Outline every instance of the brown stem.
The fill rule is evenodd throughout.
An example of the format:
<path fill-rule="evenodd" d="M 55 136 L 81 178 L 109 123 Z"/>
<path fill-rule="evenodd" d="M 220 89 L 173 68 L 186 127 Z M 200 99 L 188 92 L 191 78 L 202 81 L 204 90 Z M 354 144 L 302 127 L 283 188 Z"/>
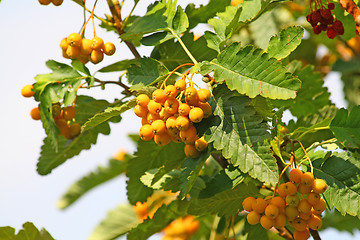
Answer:
<path fill-rule="evenodd" d="M 117 0 L 117 4 L 114 4 L 113 0 L 107 0 L 108 5 L 114 20 L 114 25 L 119 35 L 123 34 L 124 32 L 123 27 L 124 27 L 122 22 L 121 15 L 121 8 L 119 3 Z M 135 46 L 130 42 L 126 41 L 124 41 L 125 43 L 129 48 L 135 57 L 137 59 L 141 58 L 141 57 Z"/>
<path fill-rule="evenodd" d="M 294 239 L 291 233 L 287 228 L 283 227 L 284 228 L 279 228 L 277 229 L 279 233 L 279 235 L 288 240 L 292 240 Z"/>
<path fill-rule="evenodd" d="M 221 167 L 225 169 L 226 167 L 227 169 L 228 164 L 229 164 L 227 160 L 220 154 L 216 153 L 211 153 L 211 156 L 219 163 Z"/>
<path fill-rule="evenodd" d="M 119 80 L 120 81 L 103 81 L 96 78 L 95 77 L 94 81 L 100 83 L 101 85 L 110 84 L 114 84 L 118 85 L 123 88 L 124 88 L 124 89 L 127 94 L 125 95 L 130 95 L 132 94 L 128 86 L 127 86 Z"/>
<path fill-rule="evenodd" d="M 314 240 L 321 240 L 320 236 L 319 235 L 318 231 L 310 229 L 309 228 L 310 233 Z"/>
<path fill-rule="evenodd" d="M 275 154 L 273 154 L 273 157 L 276 159 L 276 163 L 278 167 L 278 169 L 280 173 L 284 170 L 284 166 L 280 158 L 280 157 Z M 288 174 L 283 174 L 282 176 L 285 182 L 286 182 L 290 181 L 287 175 Z"/>

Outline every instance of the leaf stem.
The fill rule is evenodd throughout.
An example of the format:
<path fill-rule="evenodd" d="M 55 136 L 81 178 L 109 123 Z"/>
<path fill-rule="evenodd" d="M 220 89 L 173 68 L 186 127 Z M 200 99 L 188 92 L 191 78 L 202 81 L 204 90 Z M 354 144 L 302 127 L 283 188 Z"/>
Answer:
<path fill-rule="evenodd" d="M 170 28 L 167 29 L 172 33 L 172 34 L 178 41 L 186 53 L 195 65 L 198 64 L 197 60 L 195 59 L 186 46 L 179 36 L 178 36 L 174 30 Z"/>

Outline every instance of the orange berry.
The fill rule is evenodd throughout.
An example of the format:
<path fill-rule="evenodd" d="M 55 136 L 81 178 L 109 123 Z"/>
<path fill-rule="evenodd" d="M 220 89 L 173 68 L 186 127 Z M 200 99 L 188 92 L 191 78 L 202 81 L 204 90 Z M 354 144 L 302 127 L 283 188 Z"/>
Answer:
<path fill-rule="evenodd" d="M 115 53 L 116 49 L 115 45 L 114 44 L 110 42 L 106 42 L 103 47 L 103 50 L 104 54 L 108 55 L 109 56 L 113 55 Z"/>
<path fill-rule="evenodd" d="M 185 116 L 187 116 L 189 113 L 191 109 L 189 105 L 186 103 L 181 103 L 180 105 L 179 103 L 178 112 L 179 114 Z"/>
<path fill-rule="evenodd" d="M 71 59 L 75 59 L 79 57 L 80 55 L 80 51 L 79 47 L 75 46 L 68 46 L 67 50 L 66 51 L 66 55 Z"/>
<path fill-rule="evenodd" d="M 236 6 L 244 1 L 242 0 L 231 0 L 231 4 L 230 2 L 231 6 Z"/>
<path fill-rule="evenodd" d="M 326 202 L 325 200 L 321 198 L 317 204 L 313 206 L 314 212 L 315 210 L 315 213 L 319 215 L 320 214 L 326 209 Z"/>
<path fill-rule="evenodd" d="M 196 128 L 192 125 L 191 125 L 185 130 L 180 130 L 179 136 L 183 141 L 184 142 L 188 144 L 193 143 L 197 140 L 197 133 Z"/>
<path fill-rule="evenodd" d="M 321 197 L 320 196 L 318 193 L 311 192 L 307 197 L 307 201 L 313 206 L 317 204 L 318 203 L 319 203 Z"/>
<path fill-rule="evenodd" d="M 152 94 L 152 99 L 156 102 L 162 104 L 166 101 L 166 95 L 164 90 L 162 89 L 156 89 Z"/>
<path fill-rule="evenodd" d="M 308 213 L 299 213 L 299 216 L 300 218 L 306 220 L 307 222 L 312 215 L 313 215 L 311 211 Z"/>
<path fill-rule="evenodd" d="M 261 226 L 266 229 L 268 230 L 274 226 L 274 220 L 269 217 L 265 215 L 263 215 L 262 217 L 261 215 L 260 222 Z"/>
<path fill-rule="evenodd" d="M 175 98 L 177 95 L 178 91 L 174 85 L 169 85 L 167 86 L 166 86 L 164 90 L 165 94 L 168 99 Z"/>
<path fill-rule="evenodd" d="M 100 50 L 93 50 L 90 55 L 90 61 L 94 64 L 100 63 L 103 60 L 104 56 L 103 52 Z"/>
<path fill-rule="evenodd" d="M 161 104 L 154 101 L 155 100 L 150 100 L 147 106 L 150 113 L 155 114 L 159 114 L 162 108 L 162 105 Z"/>
<path fill-rule="evenodd" d="M 293 219 L 297 217 L 299 213 L 298 212 L 297 208 L 296 207 L 286 206 L 285 211 L 285 215 L 286 215 L 288 219 Z"/>
<path fill-rule="evenodd" d="M 202 109 L 198 107 L 195 107 L 191 109 L 189 113 L 189 118 L 191 122 L 195 122 L 196 123 L 201 122 L 201 121 L 203 118 L 204 114 Z"/>
<path fill-rule="evenodd" d="M 307 221 L 306 221 L 303 219 L 297 217 L 293 222 L 293 224 L 292 222 L 294 228 L 299 231 L 303 231 L 306 230 L 307 226 Z"/>
<path fill-rule="evenodd" d="M 51 0 L 38 0 L 41 5 L 49 5 L 51 2 Z"/>
<path fill-rule="evenodd" d="M 62 56 L 67 59 L 69 59 L 69 57 L 66 52 L 66 50 L 64 51 L 63 49 L 62 54 Z"/>
<path fill-rule="evenodd" d="M 138 117 L 142 118 L 146 118 L 148 113 L 148 111 L 147 107 L 139 106 L 141 105 L 136 105 L 134 108 L 134 112 Z"/>
<path fill-rule="evenodd" d="M 23 97 L 28 97 L 26 98 L 32 97 L 35 93 L 31 90 L 33 89 L 33 85 L 26 85 L 21 89 L 21 93 Z"/>
<path fill-rule="evenodd" d="M 322 225 L 322 221 L 321 217 L 313 214 L 309 219 L 308 222 L 308 227 L 313 230 L 318 230 L 320 229 Z"/>
<path fill-rule="evenodd" d="M 295 194 L 296 195 L 287 195 L 286 198 L 286 202 L 289 206 L 293 207 L 297 207 L 300 201 L 300 200 L 299 196 Z"/>
<path fill-rule="evenodd" d="M 194 145 L 188 144 L 186 144 L 184 148 L 184 152 L 187 157 L 196 158 L 199 156 L 200 156 L 200 152 L 196 149 Z"/>
<path fill-rule="evenodd" d="M 157 145 L 162 146 L 164 146 L 171 142 L 172 139 L 170 135 L 169 136 L 167 132 L 163 133 L 165 134 L 158 135 L 154 135 L 154 141 Z"/>
<path fill-rule="evenodd" d="M 169 131 L 178 130 L 176 126 L 176 119 L 178 119 L 174 116 L 170 116 L 166 121 L 166 127 L 168 130 Z"/>
<path fill-rule="evenodd" d="M 72 106 L 67 106 L 69 107 L 65 107 L 63 110 L 63 118 L 68 121 L 73 120 L 71 119 L 75 118 L 76 114 L 76 108 Z"/>
<path fill-rule="evenodd" d="M 60 46 L 63 51 L 66 51 L 69 45 L 67 41 L 67 38 L 63 38 L 60 43 Z"/>
<path fill-rule="evenodd" d="M 208 146 L 208 144 L 203 135 L 202 137 L 196 140 L 195 143 L 195 147 L 198 151 L 202 152 L 201 151 L 205 150 Z"/>
<path fill-rule="evenodd" d="M 211 96 L 210 91 L 207 89 L 199 89 L 198 92 L 197 91 L 199 101 L 204 103 L 209 101 Z"/>
<path fill-rule="evenodd" d="M 247 215 L 247 220 L 250 225 L 255 225 L 259 223 L 260 221 L 261 216 L 258 212 L 254 211 L 250 211 Z"/>
<path fill-rule="evenodd" d="M 327 188 L 327 186 L 326 182 L 322 179 L 315 179 L 313 183 L 312 188 L 313 192 L 320 194 L 324 192 Z"/>
<path fill-rule="evenodd" d="M 76 33 L 72 33 L 67 37 L 67 41 L 68 45 L 69 45 L 73 47 L 80 47 L 82 42 L 82 38 L 80 34 Z"/>
<path fill-rule="evenodd" d="M 53 5 L 58 6 L 60 6 L 63 2 L 63 0 L 52 0 Z"/>
<path fill-rule="evenodd" d="M 82 43 L 80 47 L 80 50 L 81 54 L 89 56 L 91 53 L 93 49 L 91 47 L 92 41 L 89 39 L 84 38 L 83 40 L 82 38 Z"/>
<path fill-rule="evenodd" d="M 312 186 L 302 184 L 301 182 L 298 187 L 298 192 L 301 194 L 309 194 L 311 192 L 312 188 Z"/>
<path fill-rule="evenodd" d="M 302 231 L 295 230 L 293 234 L 294 238 L 294 240 L 307 240 L 310 236 L 309 229 L 304 229 L 306 230 Z"/>
<path fill-rule="evenodd" d="M 188 87 L 187 89 L 186 87 L 185 93 L 185 97 L 189 98 L 190 99 L 198 99 L 197 90 L 193 87 Z"/>
<path fill-rule="evenodd" d="M 164 104 L 164 107 L 167 112 L 172 115 L 178 112 L 179 103 L 177 99 L 173 98 L 174 99 L 167 99 Z"/>
<path fill-rule="evenodd" d="M 211 116 L 212 114 L 212 109 L 210 104 L 209 103 L 205 103 L 199 102 L 197 106 L 202 109 L 204 114 L 203 118 L 207 118 Z"/>
<path fill-rule="evenodd" d="M 271 218 L 271 219 L 275 219 L 279 214 L 279 210 L 277 206 L 270 204 L 265 208 L 265 215 Z"/>
<path fill-rule="evenodd" d="M 149 124 L 150 124 L 147 120 L 147 119 L 145 116 L 143 119 L 142 117 L 141 123 L 142 125 Z"/>
<path fill-rule="evenodd" d="M 274 224 L 275 228 L 281 228 L 285 226 L 286 224 L 286 215 L 282 214 L 279 214 L 275 219 Z"/>
<path fill-rule="evenodd" d="M 254 197 L 250 196 L 246 198 L 245 198 L 242 203 L 243 208 L 244 210 L 249 212 L 253 211 L 252 207 L 252 203 L 256 200 Z"/>
<path fill-rule="evenodd" d="M 99 37 L 94 37 L 92 40 L 91 48 L 94 50 L 101 51 L 103 49 L 104 43 L 103 39 L 102 39 Z"/>
<path fill-rule="evenodd" d="M 297 183 L 300 183 L 302 175 L 303 175 L 303 173 L 300 169 L 296 168 L 294 168 L 290 171 L 289 176 L 290 181 Z"/>
<path fill-rule="evenodd" d="M 176 127 L 181 131 L 188 129 L 190 125 L 190 121 L 188 117 L 181 115 L 176 118 Z"/>
<path fill-rule="evenodd" d="M 179 79 L 181 80 L 177 80 L 175 83 L 175 85 L 174 85 L 177 90 L 177 91 L 181 92 L 179 91 L 184 91 L 186 88 L 186 83 L 185 79 Z"/>
<path fill-rule="evenodd" d="M 301 178 L 301 183 L 306 186 L 310 186 L 312 187 L 314 180 L 314 175 L 310 172 L 307 172 L 303 173 L 303 174 Z"/>
<path fill-rule="evenodd" d="M 150 100 L 151 99 L 147 96 L 149 95 L 143 94 L 141 94 L 137 96 L 136 99 L 137 104 L 144 107 L 147 107 L 148 104 Z"/>
<path fill-rule="evenodd" d="M 169 133 L 168 131 L 169 136 L 170 136 L 172 141 L 176 143 L 181 143 L 182 141 L 179 135 L 178 134 L 176 135 L 177 134 L 174 135 L 173 133 Z"/>
<path fill-rule="evenodd" d="M 289 195 L 295 195 L 297 192 L 297 188 L 296 184 L 295 184 L 291 182 L 287 182 L 286 184 L 285 182 L 285 190 L 288 196 Z"/>
<path fill-rule="evenodd" d="M 90 57 L 81 55 L 76 59 L 79 60 L 82 64 L 86 65 L 85 64 L 89 62 L 89 58 Z"/>
<path fill-rule="evenodd" d="M 40 111 L 38 107 L 33 108 L 30 112 L 30 115 L 33 120 L 40 120 L 41 118 Z"/>
<path fill-rule="evenodd" d="M 151 125 L 150 124 L 146 124 L 142 126 L 139 131 L 139 135 L 142 140 L 147 141 L 151 140 L 152 139 L 154 135 L 152 131 Z"/>
<path fill-rule="evenodd" d="M 165 108 L 162 108 L 159 114 L 160 119 L 162 119 L 164 121 L 168 120 L 166 119 L 169 118 L 171 116 L 173 116 L 173 114 L 171 114 L 167 111 L 166 110 Z"/>
<path fill-rule="evenodd" d="M 68 139 L 71 139 L 72 138 L 70 133 L 70 129 L 65 119 L 61 118 L 60 119 L 56 119 L 55 122 L 58 127 L 59 127 L 60 133 L 63 136 Z"/>
<path fill-rule="evenodd" d="M 148 113 L 146 117 L 147 121 L 150 125 L 156 120 L 161 119 L 159 114 L 153 114 L 149 112 Z"/>
<path fill-rule="evenodd" d="M 151 128 L 153 132 L 154 135 L 161 135 L 167 132 L 165 122 L 162 120 L 156 120 L 151 123 Z"/>
<path fill-rule="evenodd" d="M 73 138 L 79 135 L 81 131 L 81 125 L 78 123 L 74 123 L 70 125 L 69 128 L 71 138 Z"/>
<path fill-rule="evenodd" d="M 277 191 L 280 197 L 285 198 L 287 195 L 287 191 L 285 190 L 286 186 L 286 183 L 283 183 L 279 185 L 277 189 Z"/>
<path fill-rule="evenodd" d="M 300 201 L 298 205 L 298 209 L 299 213 L 307 214 L 311 212 L 312 206 L 307 200 L 308 199 L 304 199 L 300 200 Z"/>
<path fill-rule="evenodd" d="M 51 108 L 52 112 L 52 115 L 55 119 L 55 117 L 59 117 L 61 115 L 61 111 L 62 111 L 60 103 L 53 103 L 52 106 L 52 110 Z"/>
<path fill-rule="evenodd" d="M 281 209 L 285 209 L 286 203 L 286 201 L 281 197 L 277 196 L 273 198 L 272 197 L 270 204 L 277 206 L 281 212 Z"/>
<path fill-rule="evenodd" d="M 265 200 L 261 198 L 257 198 L 252 204 L 252 209 L 257 212 L 261 214 L 262 213 L 264 213 L 265 209 L 268 205 L 268 204 Z"/>
<path fill-rule="evenodd" d="M 183 219 L 183 225 L 185 225 L 186 231 L 186 232 L 188 235 L 192 235 L 198 230 L 200 226 L 200 222 L 196 220 L 194 220 L 194 217 L 189 215 Z"/>

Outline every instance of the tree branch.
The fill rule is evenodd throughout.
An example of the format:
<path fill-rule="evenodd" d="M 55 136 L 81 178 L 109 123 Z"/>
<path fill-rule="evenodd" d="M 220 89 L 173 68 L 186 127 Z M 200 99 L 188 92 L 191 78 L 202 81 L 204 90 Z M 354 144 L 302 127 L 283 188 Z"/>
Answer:
<path fill-rule="evenodd" d="M 211 156 L 219 163 L 221 167 L 225 169 L 226 167 L 227 169 L 228 164 L 229 164 L 227 160 L 220 154 L 216 153 L 211 153 Z"/>

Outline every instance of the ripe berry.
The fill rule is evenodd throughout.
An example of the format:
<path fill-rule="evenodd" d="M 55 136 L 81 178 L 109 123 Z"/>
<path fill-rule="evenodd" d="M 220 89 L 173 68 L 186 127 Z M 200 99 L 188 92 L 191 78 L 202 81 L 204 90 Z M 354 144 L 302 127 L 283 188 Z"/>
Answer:
<path fill-rule="evenodd" d="M 261 215 L 260 222 L 261 226 L 266 229 L 268 230 L 274 226 L 274 220 L 269 217 L 265 215 L 263 215 L 262 217 Z"/>
<path fill-rule="evenodd" d="M 265 208 L 265 215 L 272 219 L 275 219 L 279 214 L 279 210 L 277 206 L 270 204 Z"/>
<path fill-rule="evenodd" d="M 172 132 L 171 134 L 168 130 L 169 137 L 170 136 L 172 141 L 176 143 L 181 143 L 182 141 L 179 135 L 180 134 L 175 134 L 175 136 Z"/>
<path fill-rule="evenodd" d="M 147 124 L 146 124 L 142 126 L 139 131 L 139 135 L 142 140 L 147 141 L 151 140 L 152 139 L 154 135 L 152 131 L 151 125 Z"/>
<path fill-rule="evenodd" d="M 280 196 L 280 197 L 285 198 L 287 195 L 287 191 L 285 190 L 286 186 L 286 183 L 281 183 L 283 184 L 280 184 L 277 190 L 277 191 Z"/>
<path fill-rule="evenodd" d="M 195 147 L 198 151 L 202 152 L 201 151 L 205 150 L 208 146 L 208 144 L 203 135 L 202 137 L 196 140 L 195 143 Z"/>
<path fill-rule="evenodd" d="M 89 39 L 84 38 L 83 40 L 82 38 L 82 43 L 80 47 L 80 50 L 81 54 L 86 55 L 90 55 L 93 49 L 91 47 L 92 41 Z"/>
<path fill-rule="evenodd" d="M 335 4 L 333 3 L 328 3 L 328 9 L 332 10 L 335 9 Z"/>
<path fill-rule="evenodd" d="M 260 221 L 261 216 L 258 212 L 254 211 L 250 211 L 247 215 L 247 220 L 250 225 L 255 225 L 259 223 Z"/>
<path fill-rule="evenodd" d="M 299 212 L 300 213 L 307 214 L 311 212 L 312 206 L 307 200 L 308 199 L 304 199 L 300 200 L 300 201 L 297 207 Z"/>
<path fill-rule="evenodd" d="M 294 168 L 290 171 L 289 176 L 290 181 L 297 183 L 300 183 L 303 172 L 299 169 L 298 168 Z"/>
<path fill-rule="evenodd" d="M 321 17 L 322 17 L 327 20 L 332 18 L 332 14 L 330 9 L 321 9 L 320 12 Z"/>
<path fill-rule="evenodd" d="M 185 155 L 188 157 L 195 158 L 199 156 L 200 156 L 200 152 L 196 149 L 194 145 L 188 144 L 186 144 L 184 148 Z"/>
<path fill-rule="evenodd" d="M 67 42 L 70 46 L 75 47 L 80 47 L 82 42 L 82 38 L 80 34 L 76 33 L 71 33 L 67 38 Z"/>
<path fill-rule="evenodd" d="M 168 99 L 175 98 L 177 95 L 178 91 L 174 85 L 169 85 L 167 86 L 166 86 L 164 90 L 165 94 Z"/>
<path fill-rule="evenodd" d="M 90 61 L 94 64 L 96 64 L 102 61 L 104 57 L 104 55 L 102 51 L 100 50 L 93 50 L 90 55 Z"/>
<path fill-rule="evenodd" d="M 33 120 L 40 120 L 41 118 L 40 111 L 38 107 L 33 108 L 30 112 L 30 115 Z"/>
<path fill-rule="evenodd" d="M 277 196 L 273 198 L 272 198 L 270 202 L 270 204 L 272 204 L 278 207 L 281 213 L 281 210 L 284 210 L 286 205 L 286 201 L 281 197 Z"/>
<path fill-rule="evenodd" d="M 65 107 L 63 110 L 63 118 L 68 121 L 73 120 L 71 119 L 75 118 L 76 114 L 76 110 L 75 107 L 71 106 L 67 106 L 69 107 Z"/>
<path fill-rule="evenodd" d="M 147 107 L 148 103 L 149 103 L 150 99 L 146 94 L 141 94 L 137 96 L 136 99 L 137 104 L 144 107 Z"/>
<path fill-rule="evenodd" d="M 281 228 L 285 226 L 286 224 L 286 215 L 282 214 L 280 214 L 275 218 L 274 225 L 277 228 Z"/>
<path fill-rule="evenodd" d="M 171 115 L 172 115 L 178 112 L 179 102 L 177 99 L 173 98 L 171 99 L 167 99 L 164 104 L 164 109 Z"/>
<path fill-rule="evenodd" d="M 327 34 L 328 38 L 333 39 L 336 37 L 337 33 L 337 31 L 333 28 L 335 27 L 329 26 L 327 29 Z"/>
<path fill-rule="evenodd" d="M 333 24 L 333 27 L 339 35 L 343 35 L 344 33 L 344 28 L 342 22 L 340 20 L 336 20 Z"/>
<path fill-rule="evenodd" d="M 81 131 L 81 125 L 78 123 L 74 123 L 70 125 L 69 128 L 71 138 L 73 138 L 79 135 Z"/>
<path fill-rule="evenodd" d="M 265 209 L 268 205 L 268 204 L 265 200 L 261 198 L 257 198 L 252 204 L 252 209 L 260 214 L 264 213 Z"/>
<path fill-rule="evenodd" d="M 312 186 L 314 179 L 314 175 L 310 172 L 306 172 L 302 175 L 301 180 L 301 184 L 305 185 L 306 186 Z"/>
<path fill-rule="evenodd" d="M 182 131 L 188 129 L 190 125 L 190 121 L 188 117 L 180 115 L 180 116 L 177 117 L 176 122 L 176 126 L 178 129 L 178 130 Z"/>
<path fill-rule="evenodd" d="M 147 107 L 139 106 L 141 105 L 136 105 L 134 108 L 134 112 L 138 117 L 142 118 L 146 118 L 148 113 L 148 111 Z"/>
<path fill-rule="evenodd" d="M 167 129 L 166 131 L 166 126 L 164 121 L 162 120 L 155 120 L 155 121 L 151 123 L 151 128 L 153 132 L 154 135 L 161 135 L 165 133 L 166 133 Z"/>
<path fill-rule="evenodd" d="M 185 130 L 181 130 L 179 134 L 180 137 L 183 141 L 184 142 L 188 144 L 191 144 L 195 142 L 197 138 L 197 133 L 196 128 L 192 125 L 191 125 Z"/>
<path fill-rule="evenodd" d="M 33 85 L 26 85 L 21 89 L 21 93 L 23 97 L 28 97 L 26 98 L 32 97 L 35 93 L 31 90 L 33 89 Z"/>
<path fill-rule="evenodd" d="M 293 224 L 293 226 L 296 230 L 301 231 L 302 231 L 306 230 L 307 226 L 307 222 L 304 220 L 300 218 L 295 218 L 295 219 L 292 224 Z"/>
<path fill-rule="evenodd" d="M 164 108 L 163 107 L 159 114 L 161 120 L 162 119 L 164 121 L 166 121 L 168 117 L 169 118 L 171 116 L 173 116 L 174 112 L 173 110 L 169 109 L 168 110 L 167 112 L 166 109 Z M 172 111 L 172 113 L 169 113 L 168 111 Z"/>
<path fill-rule="evenodd" d="M 155 114 L 148 112 L 150 113 L 148 113 L 146 118 L 149 124 L 153 124 L 151 123 L 154 122 L 156 120 L 161 119 L 159 114 Z"/>
<path fill-rule="evenodd" d="M 142 125 L 149 124 L 150 124 L 147 120 L 147 119 L 145 116 L 143 119 L 142 117 L 141 123 Z"/>
<path fill-rule="evenodd" d="M 69 45 L 67 41 L 67 38 L 63 38 L 60 43 L 60 46 L 63 51 L 66 51 Z"/>
<path fill-rule="evenodd" d="M 146 202 L 142 203 L 139 200 L 134 207 L 134 210 L 138 217 L 138 218 L 143 220 L 147 218 L 148 217 L 149 207 L 148 209 L 148 204 Z"/>
<path fill-rule="evenodd" d="M 165 92 L 163 89 L 156 89 L 152 94 L 152 99 L 156 102 L 162 104 L 166 101 L 166 97 Z"/>
<path fill-rule="evenodd" d="M 308 223 L 308 227 L 313 230 L 317 230 L 321 228 L 322 224 L 322 220 L 320 216 L 314 215 L 313 215 L 309 218 Z"/>
<path fill-rule="evenodd" d="M 205 103 L 199 102 L 197 106 L 202 109 L 204 114 L 203 118 L 207 118 L 211 116 L 212 114 L 212 109 L 209 103 Z"/>
<path fill-rule="evenodd" d="M 319 10 L 317 10 L 313 12 L 311 16 L 311 18 L 312 22 L 317 23 L 321 21 L 321 17 L 322 18 Z"/>
<path fill-rule="evenodd" d="M 165 134 L 158 135 L 154 135 L 154 141 L 157 145 L 162 146 L 164 146 L 171 142 L 171 139 L 172 141 L 170 134 L 169 136 L 167 132 L 163 133 Z"/>
<path fill-rule="evenodd" d="M 99 37 L 94 37 L 92 40 L 91 48 L 94 50 L 101 51 L 104 45 L 104 41 Z"/>
<path fill-rule="evenodd" d="M 289 195 L 295 195 L 297 191 L 297 187 L 296 184 L 295 184 L 291 182 L 287 182 L 285 183 L 285 187 L 284 189 L 288 196 Z"/>
<path fill-rule="evenodd" d="M 322 179 L 315 179 L 313 183 L 312 188 L 313 192 L 320 194 L 324 192 L 327 188 L 327 186 L 326 182 Z"/>
<path fill-rule="evenodd" d="M 176 126 L 176 119 L 178 119 L 174 116 L 169 117 L 166 121 L 166 127 L 168 131 L 171 131 L 178 130 Z"/>
<path fill-rule="evenodd" d="M 180 115 L 187 116 L 189 113 L 191 109 L 189 105 L 186 103 L 181 103 L 178 108 L 178 112 Z"/>
<path fill-rule="evenodd" d="M 311 211 L 308 213 L 299 213 L 299 217 L 304 220 L 307 221 L 308 221 L 309 218 L 313 215 Z"/>
<path fill-rule="evenodd" d="M 159 114 L 162 108 L 162 105 L 161 104 L 154 101 L 155 100 L 150 100 L 147 106 L 150 113 L 155 114 Z"/>
<path fill-rule="evenodd" d="M 313 208 L 316 214 L 320 215 L 326 208 L 326 202 L 325 200 L 321 198 L 317 204 L 313 206 Z"/>
<path fill-rule="evenodd" d="M 188 87 L 187 89 L 186 87 L 185 93 L 185 97 L 189 99 L 196 99 L 198 98 L 197 91 L 194 87 Z"/>
<path fill-rule="evenodd" d="M 294 240 L 307 240 L 310 236 L 309 230 L 307 229 L 303 230 L 305 231 L 301 231 L 295 230 L 293 234 L 294 238 Z"/>
<path fill-rule="evenodd" d="M 116 48 L 114 44 L 110 42 L 106 42 L 108 43 L 105 43 L 103 49 L 104 47 L 103 51 L 106 55 L 110 56 L 114 54 L 116 50 Z"/>
<path fill-rule="evenodd" d="M 199 89 L 198 92 L 198 98 L 200 102 L 208 102 L 210 99 L 211 95 L 209 90 L 205 89 Z"/>
<path fill-rule="evenodd" d="M 189 118 L 191 122 L 193 122 L 197 123 L 202 121 L 204 114 L 202 109 L 198 107 L 195 107 L 191 109 L 189 113 Z"/>
<path fill-rule="evenodd" d="M 300 199 L 296 194 L 294 195 L 287 195 L 286 198 L 286 202 L 289 206 L 293 207 L 297 207 L 300 201 Z"/>
<path fill-rule="evenodd" d="M 307 201 L 313 206 L 317 204 L 318 203 L 319 203 L 321 197 L 320 196 L 318 193 L 310 192 L 312 193 L 309 193 L 307 197 Z"/>
<path fill-rule="evenodd" d="M 295 219 L 298 215 L 299 213 L 296 207 L 286 206 L 285 211 L 285 215 L 286 215 L 288 219 Z"/>
<path fill-rule="evenodd" d="M 80 51 L 79 47 L 75 46 L 68 46 L 67 50 L 66 51 L 66 55 L 71 59 L 75 59 L 79 57 L 80 55 Z"/>
<path fill-rule="evenodd" d="M 253 211 L 252 207 L 252 203 L 256 200 L 254 197 L 250 196 L 246 198 L 245 198 L 242 203 L 243 208 L 244 210 L 249 212 Z"/>
<path fill-rule="evenodd" d="M 38 0 L 41 5 L 49 5 L 51 2 L 51 0 Z"/>
<path fill-rule="evenodd" d="M 177 91 L 184 91 L 186 88 L 186 83 L 185 79 L 181 79 L 176 81 L 174 86 L 176 87 Z"/>
<path fill-rule="evenodd" d="M 312 188 L 313 187 L 309 185 L 305 185 L 301 183 L 300 183 L 298 187 L 298 192 L 301 194 L 309 194 L 311 192 Z"/>
<path fill-rule="evenodd" d="M 52 0 L 52 3 L 56 6 L 60 6 L 63 2 L 63 0 Z"/>

